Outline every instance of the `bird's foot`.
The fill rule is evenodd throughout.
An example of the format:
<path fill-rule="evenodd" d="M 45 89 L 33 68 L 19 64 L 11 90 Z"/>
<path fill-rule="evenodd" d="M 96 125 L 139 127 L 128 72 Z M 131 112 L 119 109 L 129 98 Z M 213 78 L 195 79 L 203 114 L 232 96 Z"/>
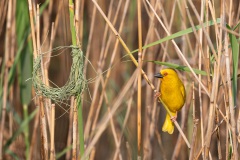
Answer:
<path fill-rule="evenodd" d="M 175 122 L 177 118 L 177 112 L 176 115 L 171 117 L 172 118 L 170 118 L 172 122 Z"/>
<path fill-rule="evenodd" d="M 154 96 L 154 97 L 156 100 L 159 96 L 160 98 L 161 93 L 160 92 L 156 92 Z"/>
<path fill-rule="evenodd" d="M 170 118 L 172 122 L 175 122 L 177 118 L 177 116 L 174 116 Z"/>

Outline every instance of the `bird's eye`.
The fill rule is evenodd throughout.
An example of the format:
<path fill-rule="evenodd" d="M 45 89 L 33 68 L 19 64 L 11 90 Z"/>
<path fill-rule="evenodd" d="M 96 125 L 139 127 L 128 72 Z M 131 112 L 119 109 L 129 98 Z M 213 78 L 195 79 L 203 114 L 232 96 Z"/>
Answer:
<path fill-rule="evenodd" d="M 166 72 L 164 72 L 163 75 L 166 76 L 169 74 Z"/>

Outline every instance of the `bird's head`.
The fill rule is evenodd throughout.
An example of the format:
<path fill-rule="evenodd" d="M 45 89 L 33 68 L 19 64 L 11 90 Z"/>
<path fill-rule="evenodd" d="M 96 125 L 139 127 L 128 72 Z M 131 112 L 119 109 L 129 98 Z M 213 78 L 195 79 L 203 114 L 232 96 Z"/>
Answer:
<path fill-rule="evenodd" d="M 175 70 L 170 68 L 166 69 L 164 69 L 159 72 L 161 73 L 156 73 L 158 74 L 154 75 L 154 77 L 159 78 L 161 79 L 159 80 L 163 81 L 164 79 L 168 80 L 167 79 L 171 80 L 178 79 L 178 76 Z"/>

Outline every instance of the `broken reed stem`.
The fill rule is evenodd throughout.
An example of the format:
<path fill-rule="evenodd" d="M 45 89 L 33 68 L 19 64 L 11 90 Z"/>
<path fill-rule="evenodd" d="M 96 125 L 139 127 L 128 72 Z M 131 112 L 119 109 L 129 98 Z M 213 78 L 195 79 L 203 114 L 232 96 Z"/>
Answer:
<path fill-rule="evenodd" d="M 55 104 L 52 104 L 51 107 L 51 120 L 50 122 L 51 126 L 50 131 L 51 137 L 50 152 L 50 160 L 54 160 L 55 159 L 55 155 L 54 140 L 55 122 Z"/>
<path fill-rule="evenodd" d="M 138 147 L 138 157 L 141 157 L 141 134 L 142 136 L 141 129 L 141 102 L 142 89 L 141 91 L 142 83 L 141 85 L 142 80 L 142 76 L 141 72 L 142 70 L 142 30 L 141 13 L 141 0 L 138 0 L 137 3 L 138 10 L 137 8 L 138 14 L 138 43 L 139 47 L 138 58 L 138 68 L 139 72 L 138 77 L 138 89 L 137 110 L 137 129 Z"/>

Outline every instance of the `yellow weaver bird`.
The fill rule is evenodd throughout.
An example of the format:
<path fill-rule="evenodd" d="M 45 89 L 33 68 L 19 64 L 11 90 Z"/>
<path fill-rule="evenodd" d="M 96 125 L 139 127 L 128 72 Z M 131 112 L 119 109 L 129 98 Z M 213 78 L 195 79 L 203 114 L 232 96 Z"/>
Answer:
<path fill-rule="evenodd" d="M 169 69 L 164 69 L 159 72 L 161 73 L 156 74 L 155 77 L 160 79 L 161 82 L 160 87 L 160 93 L 157 93 L 156 96 L 160 98 L 159 99 L 161 98 L 164 103 L 169 110 L 171 114 L 171 116 L 167 113 L 166 116 L 166 118 L 162 128 L 162 131 L 167 132 L 170 134 L 172 134 L 174 130 L 174 126 L 173 121 L 175 121 L 177 117 L 177 113 L 183 106 L 185 102 L 186 97 L 185 88 L 182 82 L 179 78 L 175 70 L 168 68 Z"/>

